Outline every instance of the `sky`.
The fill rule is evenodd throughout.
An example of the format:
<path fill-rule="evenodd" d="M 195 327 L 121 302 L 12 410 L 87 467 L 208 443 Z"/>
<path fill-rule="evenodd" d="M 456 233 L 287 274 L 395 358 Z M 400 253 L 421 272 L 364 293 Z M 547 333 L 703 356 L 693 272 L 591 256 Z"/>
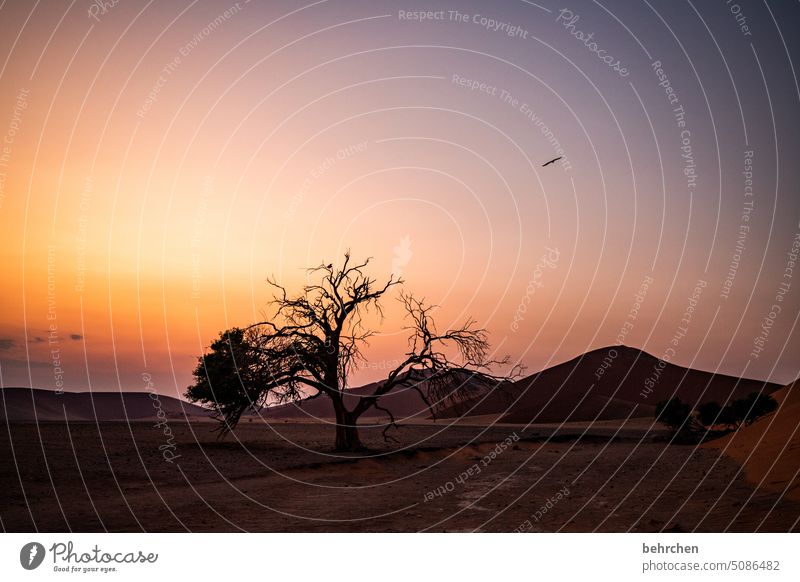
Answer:
<path fill-rule="evenodd" d="M 787 383 L 800 375 L 800 271 L 796 263 L 800 244 L 798 36 L 800 5 L 750 1 L 536 2 L 377 1 L 259 2 L 84 2 L 7 1 L 0 5 L 0 140 L 0 258 L 4 266 L 0 299 L 0 384 L 75 391 L 144 390 L 151 380 L 161 394 L 180 395 L 189 383 L 197 358 L 221 330 L 258 321 L 271 297 L 267 276 L 299 291 L 309 266 L 339 261 L 347 248 L 356 257 L 372 257 L 369 272 L 379 279 L 401 274 L 407 290 L 436 305 L 435 319 L 440 330 L 472 318 L 489 331 L 493 349 L 535 371 L 603 346 L 624 343 L 684 366 Z M 395 292 L 386 297 L 386 314 L 367 350 L 368 361 L 349 381 L 354 385 L 380 379 L 405 350 L 404 325 Z"/>

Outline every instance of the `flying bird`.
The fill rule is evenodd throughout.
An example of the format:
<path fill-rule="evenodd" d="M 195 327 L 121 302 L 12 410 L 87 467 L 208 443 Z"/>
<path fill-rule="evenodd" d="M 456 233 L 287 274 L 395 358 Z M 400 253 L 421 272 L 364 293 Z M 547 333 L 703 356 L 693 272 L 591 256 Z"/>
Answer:
<path fill-rule="evenodd" d="M 542 165 L 542 167 L 544 167 L 554 163 L 555 162 L 561 159 L 564 156 L 560 156 L 558 157 L 553 159 L 549 161 Z"/>

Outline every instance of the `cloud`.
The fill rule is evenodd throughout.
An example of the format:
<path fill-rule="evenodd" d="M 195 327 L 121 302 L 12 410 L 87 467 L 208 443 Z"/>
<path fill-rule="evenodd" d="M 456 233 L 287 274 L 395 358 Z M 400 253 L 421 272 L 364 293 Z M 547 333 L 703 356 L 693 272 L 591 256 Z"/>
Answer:
<path fill-rule="evenodd" d="M 18 371 L 32 369 L 52 369 L 52 361 L 47 361 L 31 360 L 19 358 L 8 358 L 2 360 L 4 371 L 16 370 Z"/>
<path fill-rule="evenodd" d="M 75 340 L 79 340 L 83 339 L 83 337 L 82 335 L 73 333 L 69 335 L 70 339 Z"/>
<path fill-rule="evenodd" d="M 9 350 L 14 347 L 15 343 L 14 339 L 8 338 L 0 338 L 0 350 Z"/>

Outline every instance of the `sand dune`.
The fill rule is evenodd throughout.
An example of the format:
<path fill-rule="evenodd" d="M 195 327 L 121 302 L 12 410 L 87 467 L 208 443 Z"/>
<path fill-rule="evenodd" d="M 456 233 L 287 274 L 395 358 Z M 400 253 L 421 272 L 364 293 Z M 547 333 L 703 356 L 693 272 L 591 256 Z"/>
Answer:
<path fill-rule="evenodd" d="M 571 421 L 604 420 L 630 417 L 652 417 L 657 402 L 676 396 L 692 404 L 714 400 L 724 402 L 731 397 L 737 398 L 762 389 L 770 393 L 780 388 L 779 385 L 686 368 L 664 362 L 641 350 L 622 346 L 613 346 L 592 351 L 559 365 L 552 367 L 514 383 L 509 389 L 497 391 L 481 401 L 475 401 L 468 409 L 468 415 L 482 415 L 503 413 L 502 422 L 524 423 L 529 422 L 545 423 Z M 464 405 L 450 411 L 449 416 L 465 413 Z"/>
<path fill-rule="evenodd" d="M 157 401 L 147 392 L 108 392 L 58 393 L 54 391 L 25 388 L 5 388 L 0 391 L 0 420 L 8 422 L 33 421 L 78 421 L 97 420 L 101 421 L 124 420 L 145 420 L 157 417 L 160 408 L 168 418 L 199 418 L 209 416 L 208 412 L 200 407 L 168 396 L 158 395 Z"/>
<path fill-rule="evenodd" d="M 798 475 L 800 468 L 800 379 L 772 394 L 779 403 L 779 408 L 775 413 L 760 419 L 754 423 L 722 438 L 706 443 L 703 447 L 720 449 L 744 466 L 745 478 L 765 489 L 781 493 L 785 491 L 788 498 L 800 501 L 800 479 Z"/>
<path fill-rule="evenodd" d="M 389 409 L 398 421 L 403 420 L 424 420 L 430 417 L 431 413 L 427 405 L 418 392 L 412 388 L 400 387 L 379 399 L 381 407 Z M 279 406 L 262 411 L 261 415 L 268 419 L 284 419 L 288 418 L 310 420 L 321 418 L 330 419 L 335 416 L 330 399 L 323 396 L 318 398 L 303 401 L 299 403 Z M 379 383 L 373 383 L 360 387 L 351 389 L 346 392 L 344 398 L 345 404 L 350 410 L 354 407 L 361 396 L 373 394 Z M 387 418 L 385 412 L 373 408 L 364 413 L 363 418 Z M 486 393 L 487 388 L 473 383 L 469 388 L 471 393 L 477 396 Z M 441 404 L 435 406 L 437 410 L 450 406 L 449 401 L 445 407 Z M 425 393 L 425 387 L 423 382 L 419 388 Z M 464 382 L 470 383 L 466 376 Z"/>

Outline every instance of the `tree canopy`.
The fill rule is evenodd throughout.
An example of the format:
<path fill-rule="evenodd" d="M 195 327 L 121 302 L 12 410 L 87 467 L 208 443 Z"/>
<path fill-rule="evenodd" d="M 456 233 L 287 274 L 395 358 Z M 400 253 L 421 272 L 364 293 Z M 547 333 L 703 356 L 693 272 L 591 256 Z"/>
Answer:
<path fill-rule="evenodd" d="M 704 430 L 707 434 L 713 427 L 725 426 L 728 431 L 735 430 L 742 426 L 748 426 L 760 418 L 776 410 L 778 406 L 777 402 L 772 396 L 763 393 L 753 392 L 746 397 L 734 400 L 724 406 L 715 401 L 711 401 L 699 404 L 694 410 L 689 404 L 683 402 L 678 398 L 674 398 L 658 403 L 656 407 L 655 418 L 680 434 L 699 433 Z"/>
<path fill-rule="evenodd" d="M 200 357 L 194 376 L 196 382 L 185 392 L 189 399 L 213 406 L 222 422 L 222 433 L 234 428 L 245 411 L 270 404 L 320 397 L 330 398 L 336 417 L 336 449 L 355 450 L 362 448 L 356 424 L 359 417 L 371 407 L 385 412 L 389 419 L 385 432 L 397 423 L 391 411 L 381 405 L 381 398 L 401 386 L 417 392 L 434 415 L 437 404 L 467 398 L 472 391 L 494 387 L 520 374 L 522 367 L 511 364 L 508 357 L 497 359 L 491 358 L 487 331 L 470 318 L 456 327 L 439 332 L 432 317 L 433 307 L 409 293 L 401 291 L 398 298 L 404 308 L 408 338 L 406 351 L 371 394 L 361 396 L 350 410 L 346 407 L 344 398 L 349 376 L 358 364 L 364 360 L 363 348 L 376 331 L 367 327 L 366 318 L 371 313 L 383 316 L 382 300 L 390 289 L 404 283 L 393 275 L 380 283 L 366 272 L 370 259 L 356 263 L 347 251 L 340 266 L 323 263 L 308 270 L 308 283 L 295 295 L 273 279 L 267 280 L 275 293 L 262 320 L 242 329 L 235 328 L 222 333 L 212 345 L 210 353 Z M 509 368 L 505 376 L 494 373 L 496 367 Z"/>

